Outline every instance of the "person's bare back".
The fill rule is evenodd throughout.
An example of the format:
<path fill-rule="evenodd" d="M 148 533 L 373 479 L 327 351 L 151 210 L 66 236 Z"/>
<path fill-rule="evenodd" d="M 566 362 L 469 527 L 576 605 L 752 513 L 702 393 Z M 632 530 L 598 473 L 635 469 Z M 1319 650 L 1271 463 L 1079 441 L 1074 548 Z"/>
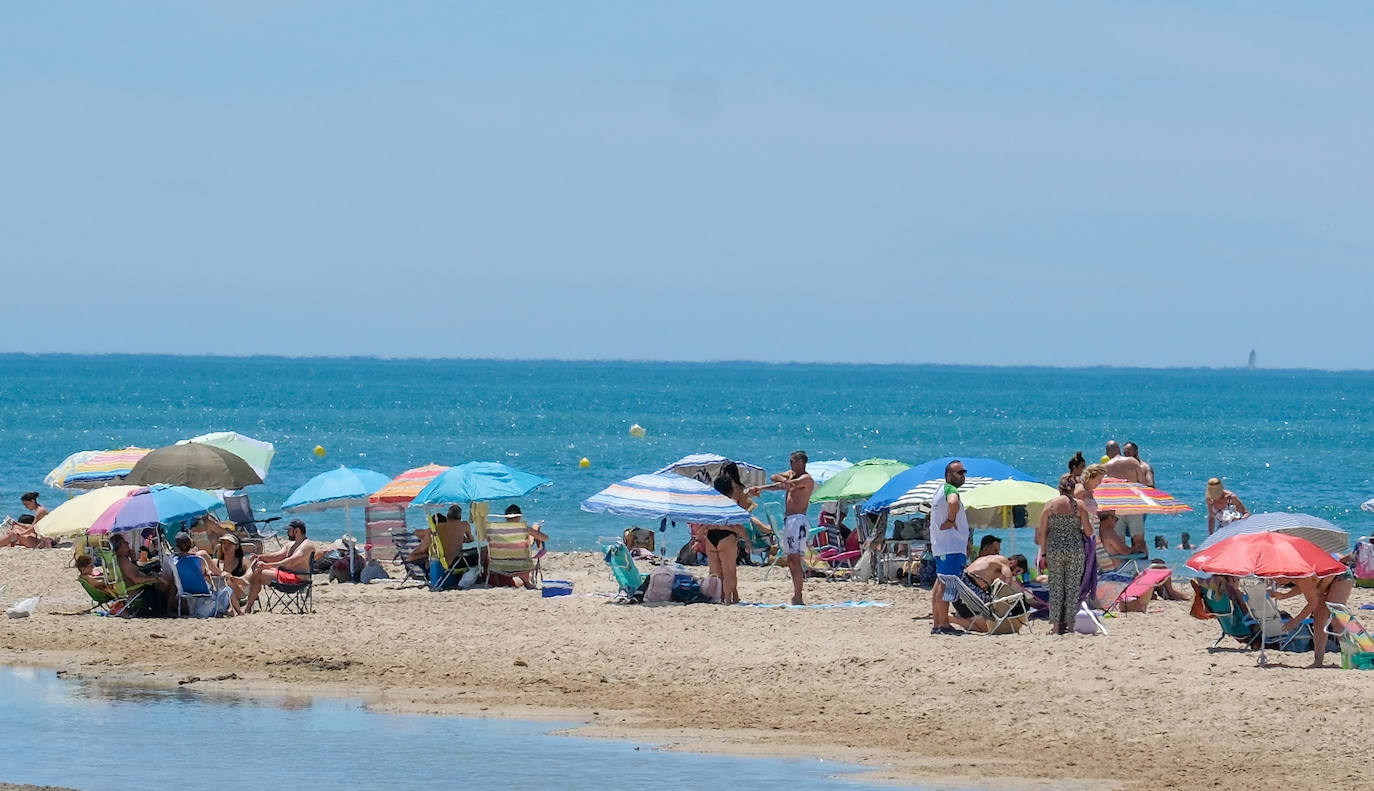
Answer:
<path fill-rule="evenodd" d="M 1107 471 L 1107 475 L 1134 483 L 1144 483 L 1144 477 L 1141 463 L 1138 459 L 1123 455 L 1118 455 L 1107 461 L 1105 465 Z"/>

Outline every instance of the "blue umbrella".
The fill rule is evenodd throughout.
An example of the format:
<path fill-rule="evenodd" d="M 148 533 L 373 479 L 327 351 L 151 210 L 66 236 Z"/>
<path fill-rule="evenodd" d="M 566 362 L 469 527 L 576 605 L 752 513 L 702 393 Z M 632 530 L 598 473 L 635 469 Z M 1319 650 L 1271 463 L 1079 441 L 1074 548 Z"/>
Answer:
<path fill-rule="evenodd" d="M 365 506 L 371 494 L 390 482 L 391 477 L 374 471 L 341 466 L 337 469 L 319 474 L 294 491 L 281 505 L 282 510 L 290 512 L 320 511 L 336 507 Z"/>
<path fill-rule="evenodd" d="M 636 476 L 613 485 L 582 502 L 581 509 L 595 513 L 607 513 L 636 519 L 657 519 L 668 518 L 673 520 L 715 525 L 749 523 L 750 514 L 729 498 L 722 495 L 713 488 L 691 478 L 669 473 L 655 473 Z"/>
<path fill-rule="evenodd" d="M 155 485 L 151 487 L 136 489 L 110 506 L 92 523 L 89 532 L 95 534 L 109 533 L 186 521 L 224 507 L 222 502 L 211 493 L 182 486 Z"/>
<path fill-rule="evenodd" d="M 928 481 L 944 478 L 946 466 L 952 461 L 961 460 L 969 478 L 979 477 L 996 480 L 1009 479 L 1031 481 L 1037 480 L 1024 472 L 994 459 L 958 456 L 947 456 L 922 463 L 896 475 L 874 493 L 862 507 L 865 512 L 874 513 L 883 511 L 912 489 Z"/>
<path fill-rule="evenodd" d="M 497 462 L 469 462 L 451 468 L 440 474 L 418 493 L 412 502 L 412 506 L 478 502 L 521 497 L 536 489 L 552 484 L 550 480 Z"/>

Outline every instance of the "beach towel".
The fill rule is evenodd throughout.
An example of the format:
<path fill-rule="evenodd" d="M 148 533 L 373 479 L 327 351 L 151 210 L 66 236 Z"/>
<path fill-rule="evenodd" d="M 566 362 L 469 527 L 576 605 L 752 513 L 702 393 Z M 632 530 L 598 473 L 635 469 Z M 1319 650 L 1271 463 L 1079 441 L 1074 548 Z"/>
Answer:
<path fill-rule="evenodd" d="M 890 606 L 889 602 L 866 600 L 844 601 L 846 602 L 797 605 L 782 603 L 742 602 L 738 606 L 762 609 L 830 609 L 853 608 L 884 607 Z"/>

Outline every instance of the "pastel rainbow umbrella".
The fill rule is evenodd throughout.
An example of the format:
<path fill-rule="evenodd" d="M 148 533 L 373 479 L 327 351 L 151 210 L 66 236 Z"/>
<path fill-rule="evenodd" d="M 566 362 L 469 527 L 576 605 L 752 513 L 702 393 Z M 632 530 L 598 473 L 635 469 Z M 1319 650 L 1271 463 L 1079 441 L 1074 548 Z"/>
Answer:
<path fill-rule="evenodd" d="M 87 532 L 96 535 L 178 523 L 197 518 L 224 507 L 223 503 L 213 494 L 200 490 L 182 486 L 156 485 L 149 487 L 139 487 L 114 502 L 96 518 Z"/>
<path fill-rule="evenodd" d="M 431 463 L 423 466 L 406 470 L 368 497 L 369 504 L 410 504 L 421 491 L 440 474 L 446 471 L 451 467 Z"/>
<path fill-rule="evenodd" d="M 1111 510 L 1119 514 L 1174 514 L 1192 511 L 1191 507 L 1179 501 L 1171 495 L 1158 489 L 1116 478 L 1109 477 L 1104 479 L 1094 491 L 1093 495 L 1099 510 Z"/>
<path fill-rule="evenodd" d="M 45 476 L 44 483 L 57 489 L 92 489 L 105 486 L 128 474 L 143 457 L 150 453 L 150 449 L 131 446 L 123 449 L 96 451 L 82 451 L 69 456 Z"/>

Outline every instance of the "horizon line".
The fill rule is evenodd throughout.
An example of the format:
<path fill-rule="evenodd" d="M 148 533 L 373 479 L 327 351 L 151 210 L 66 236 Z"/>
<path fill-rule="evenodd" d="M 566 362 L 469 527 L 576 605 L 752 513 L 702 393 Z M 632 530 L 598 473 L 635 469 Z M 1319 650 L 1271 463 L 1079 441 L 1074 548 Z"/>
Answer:
<path fill-rule="evenodd" d="M 370 354 L 304 355 L 269 354 L 196 354 L 165 352 L 0 352 L 0 358 L 28 357 L 115 358 L 140 357 L 251 360 L 368 360 L 382 362 L 477 362 L 500 363 L 592 363 L 716 365 L 819 366 L 972 369 L 1001 369 L 1149 371 L 1217 371 L 1367 373 L 1374 369 L 1352 368 L 1280 368 L 1252 367 L 1246 364 L 1230 366 L 1167 366 L 1092 364 L 1075 365 L 909 362 L 885 362 L 798 360 L 777 361 L 746 359 L 699 359 L 693 360 L 644 358 L 470 357 L 386 356 Z"/>

